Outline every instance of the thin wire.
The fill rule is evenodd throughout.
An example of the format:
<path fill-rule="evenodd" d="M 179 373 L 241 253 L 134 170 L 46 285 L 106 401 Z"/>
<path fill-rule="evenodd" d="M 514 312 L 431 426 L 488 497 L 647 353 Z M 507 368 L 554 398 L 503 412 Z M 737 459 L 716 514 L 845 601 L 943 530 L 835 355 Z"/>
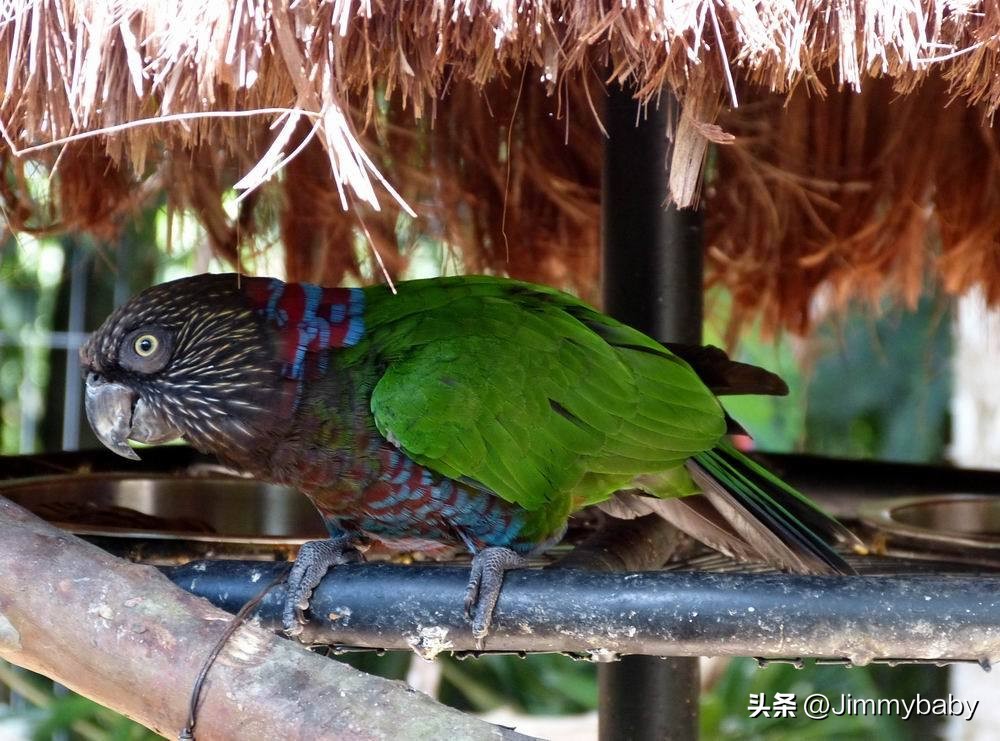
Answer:
<path fill-rule="evenodd" d="M 256 608 L 271 589 L 285 580 L 292 564 L 288 564 L 273 580 L 264 586 L 262 590 L 244 605 L 229 623 L 203 664 L 193 686 L 190 698 L 188 720 L 186 725 L 178 735 L 178 741 L 194 741 L 194 732 L 198 707 L 204 683 L 211 668 L 224 646 L 238 628 L 242 626 L 250 613 Z"/>
<path fill-rule="evenodd" d="M 509 267 L 510 257 L 509 243 L 506 229 L 506 220 L 508 205 L 512 160 L 513 156 L 512 143 L 515 121 L 523 89 L 527 65 L 522 68 L 522 74 L 507 133 L 506 170 L 501 221 L 501 232 L 504 240 L 505 250 L 505 261 Z"/>

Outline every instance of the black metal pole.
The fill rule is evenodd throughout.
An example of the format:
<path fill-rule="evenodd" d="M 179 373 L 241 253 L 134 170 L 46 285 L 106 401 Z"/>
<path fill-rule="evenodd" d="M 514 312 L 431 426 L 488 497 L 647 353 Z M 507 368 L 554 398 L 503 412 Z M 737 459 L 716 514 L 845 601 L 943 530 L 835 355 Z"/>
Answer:
<path fill-rule="evenodd" d="M 606 124 L 609 136 L 605 146 L 602 194 L 603 288 L 604 308 L 609 314 L 660 340 L 700 343 L 702 330 L 702 269 L 700 213 L 667 207 L 668 124 L 679 112 L 675 99 L 667 93 L 659 104 L 639 111 L 631 90 L 612 84 L 606 106 Z M 599 734 L 602 741 L 661 739 L 690 740 L 698 737 L 699 668 L 697 658 L 653 658 L 645 656 L 625 656 L 621 661 L 599 666 Z"/>
<path fill-rule="evenodd" d="M 651 107 L 637 119 L 637 105 L 629 92 L 613 87 L 606 108 L 606 125 L 609 137 L 605 144 L 602 191 L 603 293 L 604 308 L 609 314 L 659 340 L 697 344 L 701 342 L 703 313 L 702 220 L 700 211 L 692 209 L 679 210 L 667 204 L 668 121 L 679 116 L 675 100 L 668 96 L 657 109 Z"/>
<path fill-rule="evenodd" d="M 633 655 L 623 657 L 619 662 L 598 664 L 599 696 L 599 738 L 625 741 L 663 739 L 694 739 L 698 737 L 700 669 L 698 658 L 675 657 L 667 658 Z"/>

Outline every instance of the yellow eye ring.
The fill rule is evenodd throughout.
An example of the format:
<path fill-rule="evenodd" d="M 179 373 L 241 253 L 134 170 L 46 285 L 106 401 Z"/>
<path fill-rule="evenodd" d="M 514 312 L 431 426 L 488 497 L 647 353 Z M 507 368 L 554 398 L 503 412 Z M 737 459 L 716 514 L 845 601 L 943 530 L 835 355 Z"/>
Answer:
<path fill-rule="evenodd" d="M 156 352 L 159 346 L 159 342 L 155 336 L 151 334 L 143 334 L 134 341 L 133 347 L 137 355 L 144 358 L 148 358 Z"/>

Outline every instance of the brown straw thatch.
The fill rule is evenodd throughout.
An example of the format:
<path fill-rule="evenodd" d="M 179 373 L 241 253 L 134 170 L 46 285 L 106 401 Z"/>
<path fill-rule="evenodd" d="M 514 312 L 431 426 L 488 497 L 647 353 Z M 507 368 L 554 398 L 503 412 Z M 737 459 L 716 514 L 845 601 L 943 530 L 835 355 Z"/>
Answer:
<path fill-rule="evenodd" d="M 0 154 L 6 175 L 0 182 L 0 204 L 9 229 L 34 231 L 89 230 L 110 237 L 126 213 L 165 189 L 171 205 L 194 208 L 217 252 L 231 261 L 276 205 L 291 277 L 334 282 L 357 270 L 355 240 L 361 233 L 390 273 L 401 269 L 400 213 L 416 218 L 408 233 L 426 234 L 460 250 L 468 270 L 488 269 L 577 289 L 593 298 L 597 276 L 601 115 L 606 83 L 633 85 L 639 102 L 656 106 L 665 90 L 681 97 L 684 113 L 676 125 L 671 190 L 683 206 L 700 197 L 706 209 L 710 279 L 728 285 L 742 309 L 762 311 L 769 326 L 808 327 L 810 302 L 821 285 L 841 300 L 892 293 L 912 303 L 931 274 L 953 293 L 981 284 L 992 302 L 1000 304 L 1000 149 L 990 121 L 999 103 L 1000 4 L 935 0 L 852 2 L 727 1 L 385 0 L 7 0 L 0 8 Z M 53 172 L 51 198 L 39 203 L 29 193 L 26 172 Z M 245 195 L 236 219 L 225 212 L 221 195 L 235 185 Z M 704 175 L 701 171 L 708 142 L 717 142 Z"/>

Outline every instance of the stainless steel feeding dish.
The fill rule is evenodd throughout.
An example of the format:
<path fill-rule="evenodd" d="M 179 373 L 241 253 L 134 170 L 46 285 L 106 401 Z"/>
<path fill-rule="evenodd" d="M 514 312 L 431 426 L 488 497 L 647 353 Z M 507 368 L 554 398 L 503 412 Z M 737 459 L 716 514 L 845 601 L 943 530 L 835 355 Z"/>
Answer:
<path fill-rule="evenodd" d="M 101 473 L 37 477 L 0 482 L 0 495 L 8 498 L 55 525 L 117 551 L 129 551 L 139 546 L 142 554 L 130 553 L 135 557 L 232 553 L 244 556 L 280 552 L 286 555 L 307 540 L 327 537 L 319 515 L 305 497 L 289 488 L 235 477 L 203 477 Z"/>
<path fill-rule="evenodd" d="M 1000 563 L 1000 496 L 981 494 L 942 494 L 925 496 L 902 497 L 865 503 L 859 508 L 859 517 L 864 524 L 875 530 L 889 549 L 902 548 L 907 550 L 909 555 L 918 555 L 923 552 L 949 555 L 965 561 L 995 566 Z"/>

